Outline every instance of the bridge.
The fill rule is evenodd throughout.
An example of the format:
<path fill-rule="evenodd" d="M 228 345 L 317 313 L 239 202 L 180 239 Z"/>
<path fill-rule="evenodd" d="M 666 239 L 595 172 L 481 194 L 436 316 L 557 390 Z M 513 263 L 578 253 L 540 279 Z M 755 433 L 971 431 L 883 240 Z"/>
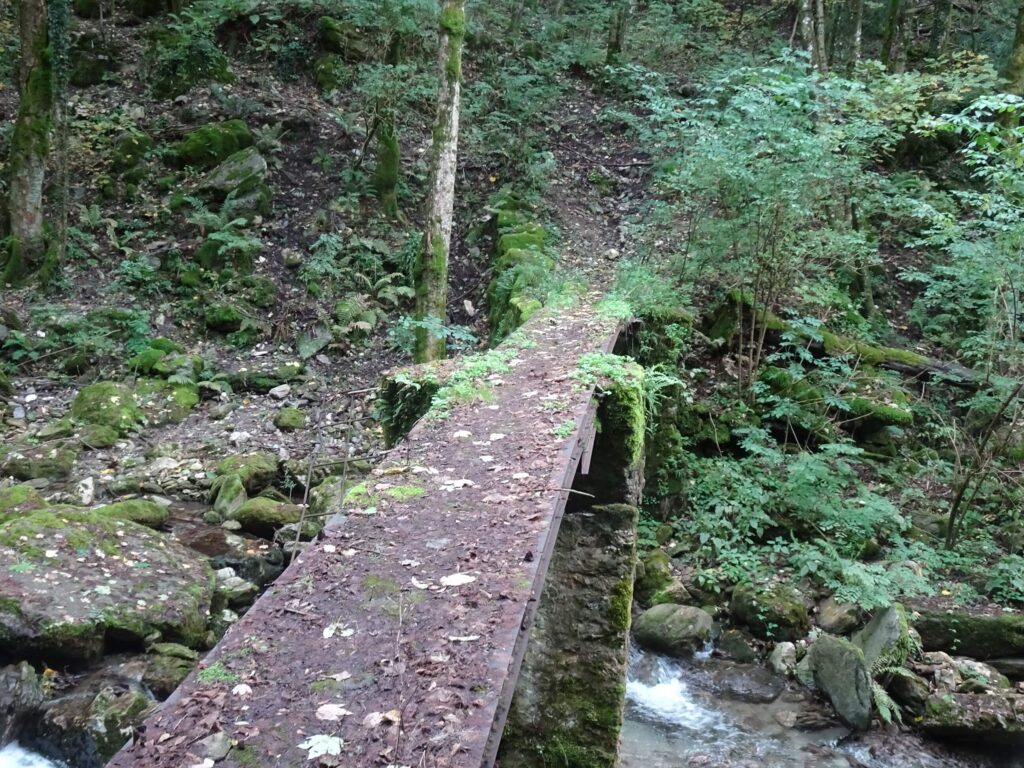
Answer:
<path fill-rule="evenodd" d="M 621 721 L 642 458 L 642 385 L 636 365 L 611 355 L 625 328 L 622 319 L 596 309 L 589 299 L 538 314 L 498 348 L 447 367 L 430 385 L 403 376 L 396 397 L 431 394 L 432 406 L 365 481 L 338 496 L 323 534 L 230 630 L 172 697 L 146 721 L 139 735 L 109 763 L 110 768 L 186 768 L 190 766 L 429 766 L 438 768 L 539 765 L 537 754 L 587 755 L 612 765 Z"/>

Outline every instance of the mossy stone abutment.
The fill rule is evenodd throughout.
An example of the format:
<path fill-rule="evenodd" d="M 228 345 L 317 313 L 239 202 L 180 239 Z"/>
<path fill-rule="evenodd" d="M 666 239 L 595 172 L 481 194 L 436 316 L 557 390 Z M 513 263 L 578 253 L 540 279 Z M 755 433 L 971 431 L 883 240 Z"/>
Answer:
<path fill-rule="evenodd" d="M 555 750 L 580 767 L 614 766 L 623 710 L 639 491 L 643 457 L 642 371 L 634 363 L 612 354 L 624 322 L 585 300 L 538 313 L 495 349 L 426 376 L 435 383 L 433 397 L 406 411 L 410 432 L 366 481 L 338 495 L 323 536 L 303 553 L 110 763 L 110 768 L 178 768 L 214 759 L 225 768 L 255 766 L 370 765 L 527 766 Z M 396 409 L 405 387 L 385 386 L 384 408 Z"/>

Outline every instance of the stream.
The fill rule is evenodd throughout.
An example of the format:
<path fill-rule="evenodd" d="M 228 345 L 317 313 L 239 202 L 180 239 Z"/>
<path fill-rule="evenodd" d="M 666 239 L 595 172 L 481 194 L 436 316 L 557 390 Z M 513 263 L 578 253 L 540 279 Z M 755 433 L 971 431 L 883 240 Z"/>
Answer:
<path fill-rule="evenodd" d="M 731 663 L 699 653 L 690 663 L 633 651 L 627 688 L 627 707 L 621 747 L 621 768 L 881 768 L 1019 768 L 1024 765 L 1024 756 L 1004 750 L 987 754 L 963 753 L 907 733 L 891 733 L 876 729 L 860 738 L 849 738 L 849 730 L 832 724 L 823 716 L 823 706 L 807 692 L 758 666 Z"/>
<path fill-rule="evenodd" d="M 21 748 L 15 743 L 0 747 L 0 768 L 62 768 L 61 764 L 53 762 Z"/>

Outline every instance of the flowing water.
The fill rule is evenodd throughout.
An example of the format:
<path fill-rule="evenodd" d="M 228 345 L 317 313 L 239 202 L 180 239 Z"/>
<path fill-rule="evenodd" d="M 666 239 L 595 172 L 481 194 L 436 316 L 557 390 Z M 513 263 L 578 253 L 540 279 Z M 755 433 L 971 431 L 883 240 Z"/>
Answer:
<path fill-rule="evenodd" d="M 61 768 L 61 765 L 21 748 L 16 744 L 12 743 L 0 748 L 0 768 Z"/>
<path fill-rule="evenodd" d="M 1005 750 L 987 755 L 962 755 L 911 735 L 873 731 L 862 740 L 849 739 L 849 730 L 830 725 L 822 715 L 823 706 L 797 686 L 786 686 L 783 680 L 758 667 L 728 663 L 700 654 L 690 663 L 634 652 L 627 687 L 627 716 L 623 731 L 621 768 L 1016 768 L 1024 766 L 1024 756 Z"/>

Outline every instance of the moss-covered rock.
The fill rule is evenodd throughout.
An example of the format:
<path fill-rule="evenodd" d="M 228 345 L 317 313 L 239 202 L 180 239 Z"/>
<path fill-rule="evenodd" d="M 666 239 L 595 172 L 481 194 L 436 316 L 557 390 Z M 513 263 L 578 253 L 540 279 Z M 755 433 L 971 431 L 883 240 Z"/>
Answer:
<path fill-rule="evenodd" d="M 902 605 L 896 603 L 877 612 L 863 629 L 853 635 L 851 641 L 863 651 L 868 666 L 874 668 L 879 660 L 886 666 L 901 667 L 906 664 L 913 647 L 910 637 L 906 614 Z"/>
<path fill-rule="evenodd" d="M 913 624 L 920 636 L 924 649 L 928 651 L 943 651 L 981 659 L 1020 656 L 1024 656 L 1024 614 L 1012 613 L 973 615 L 959 606 L 948 610 L 920 608 Z"/>
<path fill-rule="evenodd" d="M 71 416 L 77 423 L 107 426 L 114 430 L 120 435 L 125 435 L 145 422 L 145 415 L 135 402 L 135 395 L 129 388 L 113 382 L 105 381 L 88 385 L 79 392 L 71 406 Z"/>
<path fill-rule="evenodd" d="M 232 333 L 240 329 L 245 318 L 241 311 L 236 307 L 230 304 L 213 304 L 206 307 L 204 311 L 204 321 L 207 328 L 223 333 Z"/>
<path fill-rule="evenodd" d="M 357 27 L 345 21 L 328 16 L 324 16 L 319 19 L 317 27 L 319 44 L 323 51 L 339 56 L 347 62 L 358 62 L 365 61 L 373 57 L 374 53 L 372 44 L 369 37 Z"/>
<path fill-rule="evenodd" d="M 172 157 L 178 164 L 209 168 L 217 165 L 236 153 L 253 145 L 254 141 L 251 133 L 243 121 L 235 119 L 219 123 L 206 125 L 189 133 L 173 146 Z"/>
<path fill-rule="evenodd" d="M 239 523 L 244 531 L 266 538 L 272 538 L 276 530 L 286 525 L 299 522 L 302 515 L 302 508 L 295 505 L 279 502 L 265 497 L 255 497 L 245 502 L 231 517 Z"/>
<path fill-rule="evenodd" d="M 64 479 L 70 476 L 77 456 L 76 451 L 67 445 L 49 444 L 37 446 L 25 446 L 12 448 L 0 464 L 0 475 L 7 475 L 21 481 L 40 479 Z"/>
<path fill-rule="evenodd" d="M 156 425 L 179 423 L 185 420 L 200 400 L 198 385 L 190 383 L 172 383 L 158 379 L 141 379 L 136 384 L 136 392 L 139 403 L 150 423 Z"/>
<path fill-rule="evenodd" d="M 7 564 L 0 576 L 0 654 L 15 652 L 59 660 L 91 659 L 101 656 L 107 636 L 141 644 L 163 638 L 195 647 L 203 642 L 213 588 L 213 576 L 206 559 L 170 538 L 133 523 L 88 512 L 70 513 L 43 511 L 0 525 L 0 562 Z"/>
<path fill-rule="evenodd" d="M 278 460 L 276 455 L 272 453 L 262 452 L 251 454 L 234 456 L 226 458 L 218 464 L 217 471 L 218 475 L 237 475 L 248 493 L 254 495 L 271 486 L 277 476 L 278 468 Z"/>
<path fill-rule="evenodd" d="M 242 293 L 246 300 L 253 306 L 266 309 L 276 306 L 278 299 L 278 287 L 276 282 L 270 278 L 256 275 L 251 275 L 242 279 L 241 283 Z"/>
<path fill-rule="evenodd" d="M 117 173 L 123 173 L 135 168 L 144 162 L 147 155 L 154 147 L 153 139 L 147 134 L 140 131 L 133 131 L 122 135 L 115 142 L 111 158 L 111 166 Z"/>
<path fill-rule="evenodd" d="M 217 478 L 212 486 L 210 500 L 213 506 L 213 512 L 220 520 L 229 519 L 248 499 L 244 484 L 240 476 L 236 474 L 228 474 Z"/>
<path fill-rule="evenodd" d="M 649 605 L 653 604 L 652 598 L 656 593 L 670 585 L 673 580 L 673 575 L 670 558 L 662 549 L 650 551 L 642 560 L 642 568 L 638 569 L 638 575 L 633 592 L 640 604 Z"/>
<path fill-rule="evenodd" d="M 643 646 L 659 652 L 683 656 L 702 649 L 710 637 L 714 619 L 707 613 L 699 608 L 669 604 L 661 604 L 650 608 L 639 616 L 633 626 L 633 631 L 638 643 Z"/>
<path fill-rule="evenodd" d="M 306 424 L 306 415 L 301 409 L 288 407 L 282 409 L 275 415 L 274 422 L 275 427 L 283 431 L 293 431 L 303 429 Z"/>
<path fill-rule="evenodd" d="M 21 517 L 30 512 L 47 508 L 47 503 L 33 486 L 22 484 L 17 484 L 4 487 L 0 485 L 0 525 L 16 518 Z"/>
<path fill-rule="evenodd" d="M 198 663 L 198 655 L 193 652 L 191 657 L 175 653 L 165 653 L 153 652 L 146 660 L 146 667 L 143 677 L 143 682 L 158 698 L 165 698 L 173 692 Z M 170 646 L 176 644 L 157 644 L 163 646 Z M 176 646 L 185 650 L 191 650 L 180 646 Z"/>
<path fill-rule="evenodd" d="M 71 84 L 80 87 L 85 87 L 100 84 L 108 73 L 117 71 L 120 64 L 120 58 L 113 44 L 97 32 L 87 32 L 78 36 L 72 44 L 69 52 L 70 60 L 70 70 L 69 77 Z"/>
<path fill-rule="evenodd" d="M 46 734 L 46 744 L 64 755 L 74 755 L 81 765 L 102 766 L 128 741 L 135 730 L 156 706 L 156 702 L 136 683 L 118 682 L 103 685 L 98 692 L 94 688 L 58 698 L 44 706 L 38 730 Z"/>
<path fill-rule="evenodd" d="M 1014 740 L 1017 744 L 1024 733 L 1024 694 L 975 694 L 945 693 L 931 695 L 926 702 L 923 715 L 918 724 L 926 733 L 947 738 L 967 739 L 974 743 L 999 744 Z"/>
<path fill-rule="evenodd" d="M 862 651 L 850 641 L 822 634 L 812 645 L 808 655 L 810 667 L 816 686 L 825 694 L 841 718 L 849 725 L 858 730 L 866 730 L 870 724 L 873 702 L 870 673 Z"/>
<path fill-rule="evenodd" d="M 143 499 L 131 499 L 115 502 L 92 510 L 97 515 L 114 519 L 127 520 L 151 528 L 158 529 L 165 525 L 169 517 L 166 507 L 151 501 Z"/>
<path fill-rule="evenodd" d="M 271 368 L 244 368 L 230 374 L 228 378 L 230 384 L 235 391 L 248 391 L 261 394 L 265 394 L 275 387 L 293 381 L 303 373 L 304 365 L 299 361 L 289 361 Z"/>
<path fill-rule="evenodd" d="M 733 593 L 730 608 L 734 621 L 749 628 L 756 637 L 768 640 L 786 640 L 793 641 L 803 638 L 810 629 L 809 615 L 800 595 L 793 588 L 779 584 L 762 591 L 750 585 L 737 586 Z"/>
<path fill-rule="evenodd" d="M 88 449 L 102 449 L 111 447 L 117 444 L 120 437 L 117 431 L 111 427 L 105 425 L 95 424 L 87 424 L 80 427 L 78 431 L 79 438 L 82 446 Z"/>

